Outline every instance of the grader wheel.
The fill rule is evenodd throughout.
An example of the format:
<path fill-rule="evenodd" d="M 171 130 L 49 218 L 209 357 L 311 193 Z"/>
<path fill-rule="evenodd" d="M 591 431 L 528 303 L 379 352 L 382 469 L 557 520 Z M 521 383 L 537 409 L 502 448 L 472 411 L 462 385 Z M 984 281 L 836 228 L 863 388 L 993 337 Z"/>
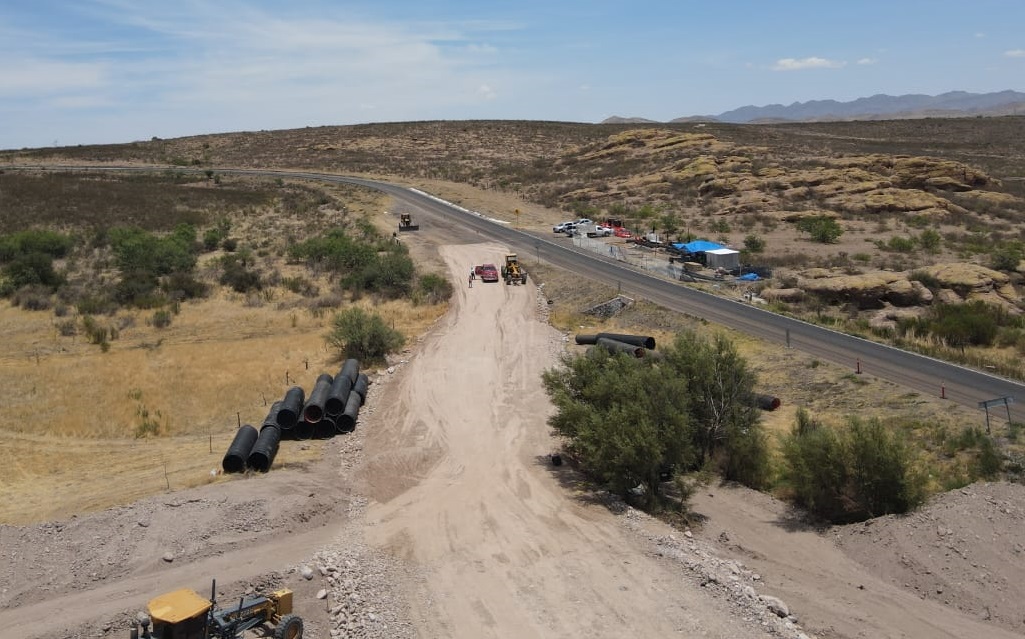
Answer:
<path fill-rule="evenodd" d="M 303 623 L 301 617 L 294 615 L 284 615 L 277 626 L 273 635 L 274 639 L 301 639 L 303 634 Z"/>

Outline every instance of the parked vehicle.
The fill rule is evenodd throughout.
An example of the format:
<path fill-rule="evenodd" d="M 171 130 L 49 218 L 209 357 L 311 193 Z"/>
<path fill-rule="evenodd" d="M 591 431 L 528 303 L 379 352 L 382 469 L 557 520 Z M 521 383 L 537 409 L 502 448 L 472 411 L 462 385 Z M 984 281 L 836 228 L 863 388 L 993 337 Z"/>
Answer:
<path fill-rule="evenodd" d="M 620 238 L 628 239 L 632 237 L 632 234 L 624 227 L 616 227 L 613 232 L 613 236 Z"/>
<path fill-rule="evenodd" d="M 494 264 L 484 264 L 479 267 L 480 270 L 478 275 L 483 282 L 497 282 L 499 279 L 499 272 L 497 268 Z"/>
<path fill-rule="evenodd" d="M 583 218 L 579 219 L 575 222 L 578 226 L 583 225 L 587 225 L 594 224 L 594 222 L 590 219 L 586 218 Z"/>
<path fill-rule="evenodd" d="M 506 285 L 518 285 L 527 283 L 527 275 L 525 270 L 519 263 L 516 254 L 507 254 L 504 265 L 502 269 L 502 275 L 505 281 Z"/>
<path fill-rule="evenodd" d="M 553 233 L 564 233 L 575 229 L 577 223 L 568 221 L 553 226 Z"/>
<path fill-rule="evenodd" d="M 613 228 L 599 224 L 596 225 L 594 225 L 592 229 L 588 231 L 587 235 L 590 237 L 610 237 L 613 233 Z"/>

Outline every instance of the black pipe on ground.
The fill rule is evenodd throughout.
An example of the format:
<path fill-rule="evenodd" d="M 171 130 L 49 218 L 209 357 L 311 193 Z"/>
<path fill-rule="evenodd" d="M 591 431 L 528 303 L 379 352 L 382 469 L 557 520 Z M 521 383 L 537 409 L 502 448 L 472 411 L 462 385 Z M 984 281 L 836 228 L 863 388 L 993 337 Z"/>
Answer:
<path fill-rule="evenodd" d="M 278 413 L 283 403 L 280 399 L 273 403 L 265 419 L 263 420 L 260 431 L 262 432 L 263 429 L 268 426 L 280 427 L 277 420 Z"/>
<path fill-rule="evenodd" d="M 338 418 L 337 425 L 338 432 L 343 433 L 351 432 L 354 430 L 359 411 L 362 404 L 360 396 L 354 391 L 352 391 L 347 402 L 345 411 Z"/>
<path fill-rule="evenodd" d="M 596 336 L 598 339 L 605 338 L 649 349 L 656 349 L 656 344 L 654 337 L 623 334 L 605 333 L 600 333 Z"/>
<path fill-rule="evenodd" d="M 334 379 L 329 392 L 325 405 L 325 413 L 329 416 L 335 418 L 341 414 L 344 410 L 349 394 L 352 389 L 353 382 L 348 376 L 340 372 Z"/>
<path fill-rule="evenodd" d="M 590 334 L 577 334 L 575 337 L 575 341 L 577 345 L 594 345 L 597 343 L 598 335 Z"/>
<path fill-rule="evenodd" d="M 352 391 L 357 393 L 360 397 L 361 405 L 365 402 L 369 384 L 369 379 L 366 374 L 360 373 L 355 383 L 352 388 Z"/>
<path fill-rule="evenodd" d="M 318 439 L 328 439 L 334 436 L 337 432 L 336 421 L 326 416 L 319 421 L 313 424 L 313 438 Z"/>
<path fill-rule="evenodd" d="M 281 431 L 276 424 L 266 424 L 260 431 L 259 436 L 248 456 L 246 464 L 250 469 L 261 472 L 268 472 L 278 451 L 281 435 Z"/>
<path fill-rule="evenodd" d="M 253 426 L 246 424 L 239 428 L 222 461 L 222 467 L 225 473 L 235 473 L 244 471 L 246 465 L 246 461 L 258 438 L 259 433 Z"/>
<path fill-rule="evenodd" d="M 320 374 L 304 406 L 302 414 L 304 420 L 313 423 L 320 421 L 324 415 L 325 411 L 325 405 L 333 380 L 330 374 Z"/>
<path fill-rule="evenodd" d="M 758 394 L 756 397 L 756 405 L 762 410 L 769 411 L 773 411 L 777 409 L 781 406 L 781 401 L 778 397 L 762 394 Z"/>
<path fill-rule="evenodd" d="M 604 337 L 599 337 L 597 341 L 596 345 L 614 354 L 620 352 L 627 353 L 637 358 L 643 358 L 645 354 L 644 347 L 627 343 Z"/>
<path fill-rule="evenodd" d="M 277 416 L 277 422 L 280 427 L 285 430 L 293 428 L 297 424 L 304 405 L 305 397 L 305 392 L 300 386 L 294 386 L 286 392 Z"/>
<path fill-rule="evenodd" d="M 350 358 L 344 362 L 339 374 L 349 377 L 351 383 L 355 384 L 360 370 L 360 364 L 358 359 Z"/>
<path fill-rule="evenodd" d="M 304 420 L 298 420 L 291 432 L 292 437 L 297 440 L 307 440 L 313 437 L 314 432 L 314 428 L 313 424 Z"/>

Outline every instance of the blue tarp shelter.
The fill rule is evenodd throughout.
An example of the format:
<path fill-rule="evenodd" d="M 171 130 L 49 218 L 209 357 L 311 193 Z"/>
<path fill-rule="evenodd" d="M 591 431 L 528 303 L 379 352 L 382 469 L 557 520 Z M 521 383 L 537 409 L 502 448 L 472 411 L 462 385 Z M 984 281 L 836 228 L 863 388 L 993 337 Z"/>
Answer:
<path fill-rule="evenodd" d="M 686 243 L 677 243 L 672 245 L 675 249 L 693 253 L 700 253 L 723 248 L 723 246 L 717 243 L 705 240 L 696 240 Z"/>

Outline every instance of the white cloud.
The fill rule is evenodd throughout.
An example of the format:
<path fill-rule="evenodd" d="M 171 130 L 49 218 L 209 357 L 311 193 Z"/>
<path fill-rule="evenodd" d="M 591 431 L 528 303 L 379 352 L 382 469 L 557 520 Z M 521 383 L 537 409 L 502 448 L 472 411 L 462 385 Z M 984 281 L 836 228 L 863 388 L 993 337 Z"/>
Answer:
<path fill-rule="evenodd" d="M 980 38 L 978 39 L 986 38 L 987 34 L 984 32 L 976 32 L 974 35 L 975 38 Z"/>
<path fill-rule="evenodd" d="M 1025 58 L 1025 49 L 1015 49 L 1013 50 L 1009 50 L 1004 52 L 1004 56 L 1014 58 Z"/>
<path fill-rule="evenodd" d="M 497 95 L 495 91 L 487 84 L 482 84 L 477 88 L 477 93 L 486 100 L 492 100 L 496 99 Z"/>
<path fill-rule="evenodd" d="M 861 65 L 871 65 L 875 64 L 879 61 L 874 58 L 865 57 L 857 60 L 856 64 Z"/>
<path fill-rule="evenodd" d="M 785 58 L 778 60 L 772 68 L 774 71 L 788 71 L 810 69 L 835 69 L 844 67 L 847 63 L 843 61 L 837 61 L 813 56 L 811 57 L 799 59 L 791 58 Z"/>
<path fill-rule="evenodd" d="M 70 63 L 29 58 L 17 59 L 8 58 L 4 64 L 0 66 L 0 96 L 27 98 L 60 94 L 70 90 L 82 90 L 102 87 L 105 83 L 104 65 L 97 63 Z"/>

